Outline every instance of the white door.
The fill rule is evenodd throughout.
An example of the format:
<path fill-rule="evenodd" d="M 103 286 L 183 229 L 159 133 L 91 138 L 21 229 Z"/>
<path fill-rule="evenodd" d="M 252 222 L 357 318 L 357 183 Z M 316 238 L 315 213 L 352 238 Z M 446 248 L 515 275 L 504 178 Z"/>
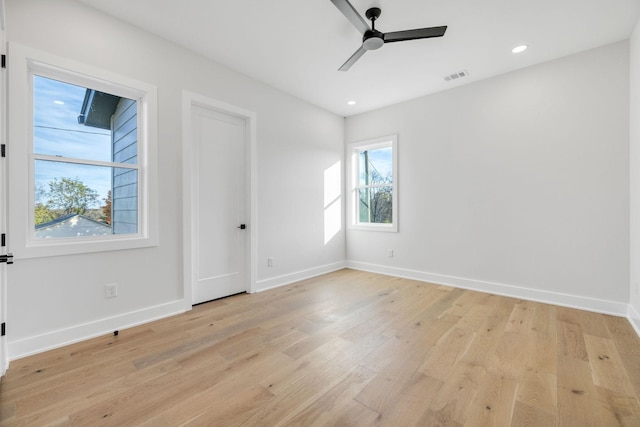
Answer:
<path fill-rule="evenodd" d="M 192 301 L 195 304 L 247 291 L 246 262 L 247 233 L 245 214 L 246 187 L 245 178 L 245 153 L 247 142 L 247 124 L 245 119 L 218 111 L 194 105 L 192 109 L 191 119 L 194 157 L 191 163 L 197 170 L 191 172 L 195 182 L 192 188 L 193 206 L 195 210 L 192 239 L 193 244 Z"/>

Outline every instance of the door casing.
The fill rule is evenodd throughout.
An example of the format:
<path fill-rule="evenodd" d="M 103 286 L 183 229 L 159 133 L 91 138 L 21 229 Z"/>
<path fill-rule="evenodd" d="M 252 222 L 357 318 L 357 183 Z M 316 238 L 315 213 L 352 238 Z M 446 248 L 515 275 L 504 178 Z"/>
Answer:
<path fill-rule="evenodd" d="M 217 111 L 226 114 L 244 119 L 246 123 L 245 159 L 246 187 L 245 202 L 246 216 L 249 220 L 247 226 L 248 237 L 245 257 L 246 263 L 245 277 L 248 282 L 246 288 L 251 293 L 256 292 L 257 270 L 257 216 L 256 212 L 257 200 L 257 173 L 256 114 L 254 112 L 188 91 L 183 91 L 182 102 L 182 115 L 183 137 L 182 149 L 183 161 L 183 296 L 184 310 L 191 310 L 193 293 L 192 286 L 194 281 L 196 264 L 195 259 L 193 234 L 195 229 L 194 207 L 197 181 L 195 176 L 194 157 L 194 142 L 191 123 L 194 106 Z"/>
<path fill-rule="evenodd" d="M 7 180 L 7 163 L 6 158 L 2 158 L 0 168 L 0 232 L 5 233 L 7 229 L 7 204 L 8 200 L 6 184 Z M 7 86 L 6 69 L 0 76 L 0 143 L 6 144 L 7 138 L 7 134 L 6 130 L 7 122 L 6 108 L 7 104 Z M 7 284 L 6 263 L 0 264 L 0 323 L 6 323 L 7 319 Z M 0 376 L 3 376 L 9 364 L 7 336 L 0 336 Z M 0 53 L 6 53 L 5 30 L 5 4 L 4 0 L 0 0 Z M 3 247 L 2 255 L 7 253 L 7 247 Z"/>

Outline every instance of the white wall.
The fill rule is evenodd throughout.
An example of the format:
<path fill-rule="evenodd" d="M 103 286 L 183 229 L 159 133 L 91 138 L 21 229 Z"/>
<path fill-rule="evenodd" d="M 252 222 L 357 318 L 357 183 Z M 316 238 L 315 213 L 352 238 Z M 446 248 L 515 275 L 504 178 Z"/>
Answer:
<path fill-rule="evenodd" d="M 184 89 L 255 112 L 257 116 L 258 198 L 258 286 L 263 288 L 342 266 L 345 258 L 345 234 L 343 228 L 325 245 L 323 215 L 325 170 L 342 161 L 344 129 L 343 119 L 255 81 L 167 42 L 72 1 L 64 0 L 8 0 L 7 5 L 7 40 L 149 83 L 158 86 L 159 130 L 160 245 L 154 248 L 24 260 L 17 259 L 9 273 L 8 298 L 8 328 L 10 357 L 16 357 L 158 317 L 180 310 L 183 291 L 182 275 L 181 158 L 181 96 Z M 119 283 L 119 297 L 107 300 L 103 296 L 103 284 Z M 268 256 L 275 258 L 274 268 L 266 268 Z"/>
<path fill-rule="evenodd" d="M 629 298 L 629 186 L 628 139 L 629 42 L 625 41 L 346 119 L 346 141 L 350 142 L 397 133 L 399 157 L 399 233 L 388 233 L 347 230 L 347 257 L 351 266 L 365 269 L 625 315 Z M 387 258 L 387 249 L 394 249 L 394 258 Z"/>
<path fill-rule="evenodd" d="M 630 43 L 630 159 L 630 197 L 631 209 L 630 222 L 631 226 L 630 235 L 631 242 L 630 249 L 631 268 L 630 273 L 630 308 L 629 317 L 640 335 L 640 20 L 633 33 Z"/>

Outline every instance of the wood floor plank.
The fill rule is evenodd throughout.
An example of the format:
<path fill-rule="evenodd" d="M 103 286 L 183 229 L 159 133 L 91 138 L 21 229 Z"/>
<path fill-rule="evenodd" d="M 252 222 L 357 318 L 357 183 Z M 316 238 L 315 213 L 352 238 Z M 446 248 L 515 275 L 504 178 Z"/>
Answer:
<path fill-rule="evenodd" d="M 429 405 L 429 409 L 441 423 L 454 422 L 464 426 L 467 419 L 467 415 L 482 383 L 487 375 L 487 371 L 484 367 L 460 362 L 452 373 L 445 382 Z"/>
<path fill-rule="evenodd" d="M 409 349 L 417 347 L 426 355 L 437 341 L 445 334 L 454 327 L 458 320 L 456 316 L 444 316 L 438 321 L 427 322 L 417 321 L 414 324 L 399 331 L 391 338 L 369 354 L 361 363 L 373 371 L 380 372 L 386 367 L 391 364 L 397 364 L 397 353 L 401 354 Z"/>
<path fill-rule="evenodd" d="M 338 338 L 327 343 L 300 359 L 276 366 L 271 372 L 267 372 L 265 376 L 259 379 L 259 383 L 276 395 L 283 393 L 306 376 L 325 371 L 332 364 L 340 360 L 348 354 L 354 344 L 342 339 Z"/>
<path fill-rule="evenodd" d="M 516 380 L 503 376 L 499 376 L 489 372 L 485 377 L 471 405 L 467 418 L 467 424 L 481 427 L 506 426 L 510 424 L 513 414 L 518 383 Z"/>
<path fill-rule="evenodd" d="M 456 327 L 444 336 L 420 367 L 418 371 L 424 374 L 443 381 L 447 379 L 456 365 L 466 352 L 475 336 L 474 332 Z"/>
<path fill-rule="evenodd" d="M 557 419 L 555 414 L 552 414 L 545 411 L 538 406 L 527 403 L 516 401 L 516 402 L 512 419 L 510 426 L 515 427 L 542 426 L 552 426 L 557 425 Z"/>
<path fill-rule="evenodd" d="M 538 408 L 557 417 L 557 380 L 555 374 L 543 373 L 528 367 L 521 375 L 518 381 L 519 384 L 517 392 L 517 401 L 525 403 Z"/>
<path fill-rule="evenodd" d="M 628 396 L 620 395 L 608 389 L 600 387 L 596 387 L 600 405 L 602 419 L 605 425 L 609 425 L 613 426 L 617 425 L 622 426 L 640 426 L 640 404 L 637 398 Z"/>
<path fill-rule="evenodd" d="M 557 316 L 559 320 L 580 325 L 582 331 L 586 334 L 607 338 L 611 337 L 606 325 L 605 316 L 596 313 L 592 313 L 567 307 L 559 307 Z"/>
<path fill-rule="evenodd" d="M 255 411 L 273 398 L 273 396 L 269 391 L 258 385 L 255 385 L 236 394 L 229 395 L 201 403 L 199 408 L 195 410 L 193 402 L 187 401 L 189 406 L 178 408 L 174 408 L 167 414 L 167 418 L 172 426 L 179 425 L 194 427 L 198 426 L 205 427 L 212 426 L 212 419 L 219 425 L 239 425 L 246 421 Z M 186 423 L 182 420 L 189 419 Z"/>
<path fill-rule="evenodd" d="M 628 372 L 628 376 L 634 388 L 635 395 L 640 397 L 640 338 L 635 332 L 633 328 L 626 319 L 612 316 L 604 316 L 605 322 L 618 351 L 618 353 L 624 365 L 625 370 Z"/>
<path fill-rule="evenodd" d="M 532 331 L 527 337 L 527 351 L 525 363 L 526 367 L 534 369 L 537 371 L 555 375 L 557 371 L 557 340 L 555 335 L 545 335 L 532 330 Z"/>
<path fill-rule="evenodd" d="M 487 304 L 476 304 L 471 306 L 467 312 L 462 315 L 456 326 L 461 329 L 475 332 L 479 332 L 485 325 L 487 319 L 491 314 L 495 308 Z M 453 314 L 449 310 L 447 314 Z"/>
<path fill-rule="evenodd" d="M 291 384 L 255 412 L 243 425 L 266 425 L 273 426 L 290 422 L 294 418 L 327 393 L 351 374 L 354 362 L 347 357 L 326 365 L 321 369 L 315 369 Z"/>
<path fill-rule="evenodd" d="M 414 426 L 424 426 L 447 427 L 463 427 L 464 425 L 456 421 L 449 418 L 448 414 L 444 414 L 439 412 L 434 412 L 430 410 L 427 410 L 422 417 Z"/>
<path fill-rule="evenodd" d="M 633 395 L 633 388 L 619 356 L 613 340 L 589 335 L 584 336 L 593 379 L 595 385 L 618 393 L 627 396 Z"/>
<path fill-rule="evenodd" d="M 355 398 L 359 402 L 365 405 L 375 411 L 381 413 L 396 402 L 397 398 L 406 388 L 409 382 L 416 372 L 416 368 L 420 361 L 424 360 L 426 349 L 423 347 L 406 348 L 405 358 L 402 359 L 408 363 L 390 363 L 378 372 Z"/>
<path fill-rule="evenodd" d="M 426 412 L 426 409 L 444 383 L 441 381 L 418 372 L 416 372 L 409 380 L 400 394 L 391 402 L 382 408 L 378 422 L 380 426 L 408 426 L 419 425 Z"/>
<path fill-rule="evenodd" d="M 546 304 L 536 304 L 535 311 L 531 326 L 531 330 L 539 335 L 551 337 L 554 341 L 557 336 L 557 325 L 556 321 L 557 315 L 557 307 Z"/>
<path fill-rule="evenodd" d="M 361 366 L 356 366 L 350 373 L 339 382 L 316 400 L 312 402 L 296 416 L 286 423 L 286 425 L 298 426 L 317 425 L 334 425 L 336 414 L 340 418 L 352 408 L 359 407 L 361 412 L 366 412 L 371 418 L 376 419 L 379 414 L 369 408 L 365 411 L 366 406 L 357 405 L 353 398 L 378 374 Z"/>
<path fill-rule="evenodd" d="M 379 424 L 379 419 L 380 415 L 364 405 L 354 400 L 345 400 L 334 410 L 328 413 L 323 413 L 321 417 L 313 421 L 309 426 L 347 426 L 351 427 L 366 426 L 374 426 Z M 291 422 L 283 425 L 293 427 L 301 426 L 299 424 Z"/>
<path fill-rule="evenodd" d="M 186 393 L 198 393 L 209 384 L 213 382 L 213 378 L 220 372 L 215 369 L 220 363 L 219 358 L 210 358 L 208 363 L 202 363 L 198 368 L 194 366 L 167 374 L 161 377 L 156 381 L 152 381 L 136 384 L 111 398 L 72 413 L 68 416 L 72 425 L 102 425 L 119 426 L 139 422 L 147 415 L 163 409 L 165 402 L 172 401 L 180 401 Z"/>
<path fill-rule="evenodd" d="M 190 312 L 40 354 L 12 362 L 7 375 L 0 380 L 0 426 L 197 426 L 499 426 L 640 426 L 640 339 L 626 319 L 377 274 L 346 269 L 261 293 L 238 295 L 197 306 Z"/>
<path fill-rule="evenodd" d="M 557 373 L 558 395 L 558 415 L 559 425 L 580 427 L 581 426 L 602 426 L 602 422 L 599 407 L 599 400 L 591 374 L 591 369 L 588 362 L 563 355 L 558 353 L 558 369 Z"/>
<path fill-rule="evenodd" d="M 512 312 L 505 328 L 506 332 L 517 333 L 527 335 L 531 329 L 535 313 L 535 303 L 528 301 L 519 301 L 515 306 Z"/>
<path fill-rule="evenodd" d="M 497 375 L 507 376 L 514 379 L 519 379 L 524 369 L 523 363 L 527 358 L 528 341 L 527 337 L 518 333 L 509 332 L 505 332 L 502 336 L 498 344 L 490 358 L 489 367 L 490 371 Z"/>
<path fill-rule="evenodd" d="M 558 320 L 558 343 L 559 351 L 562 355 L 585 361 L 588 361 L 588 357 L 584 340 L 584 334 L 581 325 L 578 323 Z"/>

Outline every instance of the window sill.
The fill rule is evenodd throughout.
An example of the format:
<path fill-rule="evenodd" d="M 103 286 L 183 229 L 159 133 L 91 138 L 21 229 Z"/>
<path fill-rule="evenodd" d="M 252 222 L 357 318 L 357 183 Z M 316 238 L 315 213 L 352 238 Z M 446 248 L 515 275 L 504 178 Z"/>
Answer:
<path fill-rule="evenodd" d="M 347 227 L 349 229 L 366 231 L 389 232 L 397 232 L 398 230 L 397 224 L 352 224 Z"/>
<path fill-rule="evenodd" d="M 15 259 L 24 259 L 68 255 L 113 251 L 153 247 L 158 246 L 158 239 L 146 237 L 128 235 L 128 236 L 104 238 L 100 239 L 91 238 L 47 239 L 27 242 L 22 248 L 15 248 L 13 251 Z"/>

